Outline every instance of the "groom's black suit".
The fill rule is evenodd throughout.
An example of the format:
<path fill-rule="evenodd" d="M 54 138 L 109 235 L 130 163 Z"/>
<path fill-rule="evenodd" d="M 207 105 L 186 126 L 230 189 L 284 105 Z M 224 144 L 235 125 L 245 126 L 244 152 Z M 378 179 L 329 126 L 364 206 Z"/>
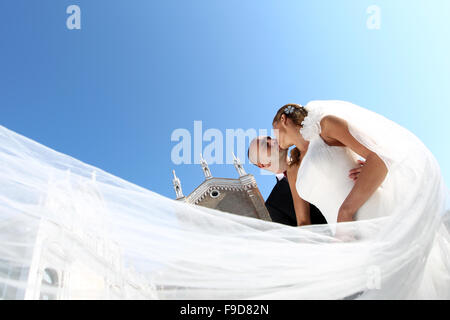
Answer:
<path fill-rule="evenodd" d="M 293 200 L 290 188 L 288 181 L 286 177 L 285 177 L 280 180 L 277 179 L 277 183 L 270 194 L 265 203 L 270 215 L 273 222 L 275 222 L 293 226 L 297 226 L 297 223 Z M 310 206 L 311 224 L 327 224 L 326 220 L 321 213 L 318 208 L 311 204 Z"/>

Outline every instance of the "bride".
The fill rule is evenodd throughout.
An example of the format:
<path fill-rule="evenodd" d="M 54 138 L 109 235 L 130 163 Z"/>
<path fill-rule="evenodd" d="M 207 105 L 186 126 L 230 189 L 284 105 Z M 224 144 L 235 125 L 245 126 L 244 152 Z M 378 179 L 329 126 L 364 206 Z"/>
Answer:
<path fill-rule="evenodd" d="M 382 211 L 379 204 L 390 200 L 381 196 L 381 185 L 387 177 L 388 171 L 388 163 L 383 161 L 377 153 L 369 149 L 351 134 L 349 125 L 346 120 L 333 115 L 333 111 L 343 112 L 344 107 L 348 113 L 355 116 L 358 112 L 364 116 L 365 111 L 348 103 L 336 101 L 317 101 L 308 104 L 306 108 L 296 104 L 286 105 L 279 109 L 273 121 L 273 125 L 280 148 L 285 150 L 295 144 L 296 148 L 288 173 L 291 183 L 297 217 L 301 221 L 309 221 L 309 203 L 320 204 L 328 223 L 342 222 L 365 219 L 390 214 L 386 211 Z M 359 178 L 354 184 L 345 179 L 343 173 L 356 166 L 358 155 L 366 160 L 366 165 L 362 167 Z M 363 117 L 354 121 L 364 121 Z M 383 128 L 380 122 L 380 130 Z"/>
<path fill-rule="evenodd" d="M 421 243 L 420 237 L 435 238 L 434 252 L 440 250 L 448 258 L 449 250 L 448 231 L 441 223 L 445 198 L 439 166 L 431 153 L 417 137 L 397 124 L 377 114 L 345 101 L 311 101 L 304 107 L 297 104 L 288 104 L 280 108 L 273 119 L 273 125 L 280 149 L 287 149 L 295 145 L 294 155 L 287 173 L 293 195 L 295 211 L 299 220 L 309 221 L 309 203 L 313 204 L 321 210 L 329 224 L 379 218 L 391 216 L 390 223 L 386 223 L 380 230 L 379 236 L 387 239 L 391 237 L 402 237 L 398 244 L 407 247 L 415 242 L 422 247 L 428 246 L 425 240 Z M 445 262 L 429 259 L 423 286 L 429 290 L 434 285 L 435 295 L 440 285 L 449 290 L 448 283 L 449 273 L 439 280 L 431 270 L 439 265 L 443 268 Z M 344 174 L 354 167 L 360 158 L 365 158 L 366 164 L 361 167 L 359 176 L 355 183 Z M 335 225 L 335 233 L 341 235 L 339 225 Z M 422 260 L 427 260 L 427 254 L 424 250 Z"/>

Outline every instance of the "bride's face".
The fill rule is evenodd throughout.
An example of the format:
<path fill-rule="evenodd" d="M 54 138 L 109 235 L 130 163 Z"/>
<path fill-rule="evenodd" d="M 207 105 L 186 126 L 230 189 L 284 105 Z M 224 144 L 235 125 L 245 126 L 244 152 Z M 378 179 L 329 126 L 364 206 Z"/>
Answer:
<path fill-rule="evenodd" d="M 291 119 L 288 118 L 284 115 L 282 115 L 279 121 L 275 122 L 273 125 L 274 132 L 278 142 L 280 148 L 286 150 L 294 144 L 291 140 L 292 132 L 290 131 L 294 131 L 297 130 L 294 123 L 293 123 Z"/>

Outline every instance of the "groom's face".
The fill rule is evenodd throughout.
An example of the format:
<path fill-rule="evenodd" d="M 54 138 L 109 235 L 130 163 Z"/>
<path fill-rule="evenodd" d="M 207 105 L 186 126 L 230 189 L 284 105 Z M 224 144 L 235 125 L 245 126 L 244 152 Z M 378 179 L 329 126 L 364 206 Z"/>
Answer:
<path fill-rule="evenodd" d="M 274 173 L 279 173 L 284 171 L 286 166 L 286 153 L 280 151 L 277 140 L 267 136 L 262 136 L 257 138 L 256 138 L 250 143 L 249 150 L 249 160 L 260 168 L 270 171 Z"/>

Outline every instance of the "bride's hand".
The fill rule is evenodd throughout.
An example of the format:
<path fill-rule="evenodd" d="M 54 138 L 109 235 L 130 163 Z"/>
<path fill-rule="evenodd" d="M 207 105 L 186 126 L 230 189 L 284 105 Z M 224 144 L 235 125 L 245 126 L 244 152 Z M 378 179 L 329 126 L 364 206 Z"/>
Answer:
<path fill-rule="evenodd" d="M 349 171 L 349 178 L 355 181 L 358 179 L 360 172 L 361 174 L 362 169 L 365 164 L 365 161 L 359 160 L 358 161 L 359 167 L 354 168 Z"/>

